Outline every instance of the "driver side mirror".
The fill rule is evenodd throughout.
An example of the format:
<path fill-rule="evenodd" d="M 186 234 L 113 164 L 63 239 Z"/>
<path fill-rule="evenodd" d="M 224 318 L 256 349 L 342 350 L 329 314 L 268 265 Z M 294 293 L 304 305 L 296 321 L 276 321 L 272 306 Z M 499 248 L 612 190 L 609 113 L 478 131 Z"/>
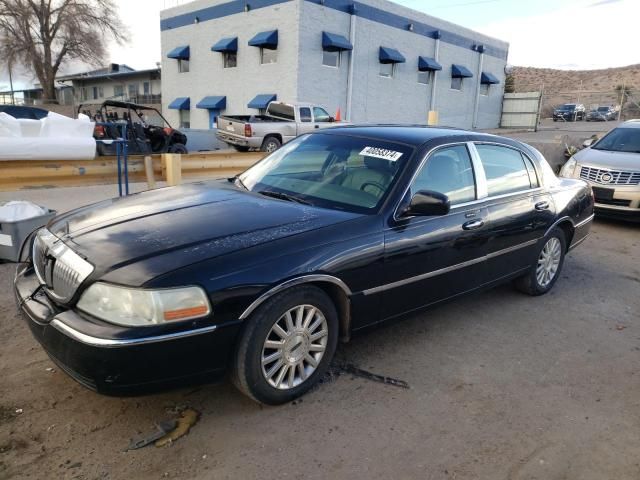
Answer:
<path fill-rule="evenodd" d="M 328 120 L 328 122 L 332 123 L 336 121 L 334 117 L 330 116 Z"/>
<path fill-rule="evenodd" d="M 415 193 L 409 204 L 402 213 L 403 216 L 440 216 L 448 214 L 450 210 L 450 202 L 448 196 L 439 192 L 426 190 L 422 190 Z"/>

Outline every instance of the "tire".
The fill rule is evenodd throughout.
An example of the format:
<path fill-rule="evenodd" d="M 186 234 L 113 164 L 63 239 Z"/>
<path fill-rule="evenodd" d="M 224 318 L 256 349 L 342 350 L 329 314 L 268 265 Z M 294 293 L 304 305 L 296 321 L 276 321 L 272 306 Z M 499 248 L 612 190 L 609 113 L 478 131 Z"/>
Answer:
<path fill-rule="evenodd" d="M 185 145 L 180 143 L 176 143 L 172 145 L 168 148 L 168 153 L 182 154 L 186 154 L 189 152 L 188 151 Z"/>
<path fill-rule="evenodd" d="M 233 145 L 233 147 L 236 151 L 241 152 L 247 152 L 249 151 L 249 147 L 245 146 Z"/>
<path fill-rule="evenodd" d="M 550 291 L 559 277 L 563 266 L 566 249 L 566 240 L 564 232 L 558 228 L 554 228 L 544 239 L 544 240 L 538 248 L 530 270 L 523 276 L 515 280 L 514 284 L 518 290 L 529 295 L 536 296 L 542 295 Z M 538 264 L 544 261 L 543 254 L 557 251 L 558 256 L 556 260 L 555 270 L 550 278 L 541 280 L 539 273 L 539 266 L 545 271 L 545 267 Z M 551 266 L 551 263 L 546 264 Z"/>
<path fill-rule="evenodd" d="M 265 138 L 261 147 L 261 151 L 270 153 L 276 150 L 281 147 L 282 143 L 281 142 L 277 137 L 273 136 L 269 136 Z"/>
<path fill-rule="evenodd" d="M 301 396 L 314 386 L 324 374 L 329 366 L 337 346 L 339 327 L 337 311 L 329 296 L 319 288 L 312 286 L 300 286 L 289 289 L 269 299 L 256 310 L 249 318 L 237 346 L 231 372 L 231 380 L 240 391 L 257 402 L 272 405 L 277 405 L 291 401 Z M 308 356 L 318 363 L 315 367 L 307 360 Z M 313 341 L 313 337 L 323 332 L 326 327 L 326 333 Z M 291 322 L 287 321 L 286 314 L 292 312 Z M 279 344 L 282 347 L 274 348 L 267 346 L 267 342 L 272 346 Z M 307 324 L 307 315 L 314 315 Z M 302 308 L 302 315 L 298 317 L 298 311 Z M 276 325 L 281 328 L 278 333 Z M 309 328 L 304 328 L 305 322 Z"/>

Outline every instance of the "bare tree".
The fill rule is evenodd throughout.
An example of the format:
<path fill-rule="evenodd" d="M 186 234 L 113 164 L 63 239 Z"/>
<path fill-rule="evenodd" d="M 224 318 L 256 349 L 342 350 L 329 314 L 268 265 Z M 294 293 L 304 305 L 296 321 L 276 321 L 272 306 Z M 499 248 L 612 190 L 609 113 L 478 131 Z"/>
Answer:
<path fill-rule="evenodd" d="M 118 15 L 114 0 L 0 0 L 0 57 L 13 58 L 32 70 L 42 86 L 45 100 L 55 102 L 55 78 L 60 68 L 66 61 L 75 60 L 97 65 L 103 62 L 107 49 L 107 40 L 113 40 L 122 45 L 127 37 L 127 32 Z"/>

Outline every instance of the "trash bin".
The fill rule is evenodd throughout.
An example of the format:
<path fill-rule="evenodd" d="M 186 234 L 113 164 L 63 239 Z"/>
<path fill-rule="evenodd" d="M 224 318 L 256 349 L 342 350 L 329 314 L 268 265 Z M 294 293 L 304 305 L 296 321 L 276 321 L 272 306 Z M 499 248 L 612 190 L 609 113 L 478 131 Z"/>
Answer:
<path fill-rule="evenodd" d="M 39 216 L 13 221 L 0 221 L 0 260 L 15 262 L 19 261 L 20 250 L 23 243 L 29 234 L 38 228 L 45 225 L 56 215 L 56 211 L 50 211 L 47 213 Z"/>

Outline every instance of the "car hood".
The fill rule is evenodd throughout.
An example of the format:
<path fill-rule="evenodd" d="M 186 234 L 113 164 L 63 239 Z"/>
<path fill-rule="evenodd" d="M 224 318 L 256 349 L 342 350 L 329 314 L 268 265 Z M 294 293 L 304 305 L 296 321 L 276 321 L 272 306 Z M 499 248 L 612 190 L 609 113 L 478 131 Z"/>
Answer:
<path fill-rule="evenodd" d="M 351 213 L 322 209 L 265 197 L 237 189 L 224 180 L 223 182 L 201 182 L 156 190 L 102 202 L 76 210 L 56 218 L 48 227 L 52 232 L 96 267 L 96 275 L 159 256 L 172 257 L 171 266 L 176 266 L 222 255 L 348 220 L 360 216 Z"/>
<path fill-rule="evenodd" d="M 625 170 L 640 171 L 640 153 L 626 152 L 618 152 L 599 150 L 591 148 L 587 148 L 577 153 L 574 158 L 578 163 L 590 166 L 608 169 L 618 169 Z"/>

